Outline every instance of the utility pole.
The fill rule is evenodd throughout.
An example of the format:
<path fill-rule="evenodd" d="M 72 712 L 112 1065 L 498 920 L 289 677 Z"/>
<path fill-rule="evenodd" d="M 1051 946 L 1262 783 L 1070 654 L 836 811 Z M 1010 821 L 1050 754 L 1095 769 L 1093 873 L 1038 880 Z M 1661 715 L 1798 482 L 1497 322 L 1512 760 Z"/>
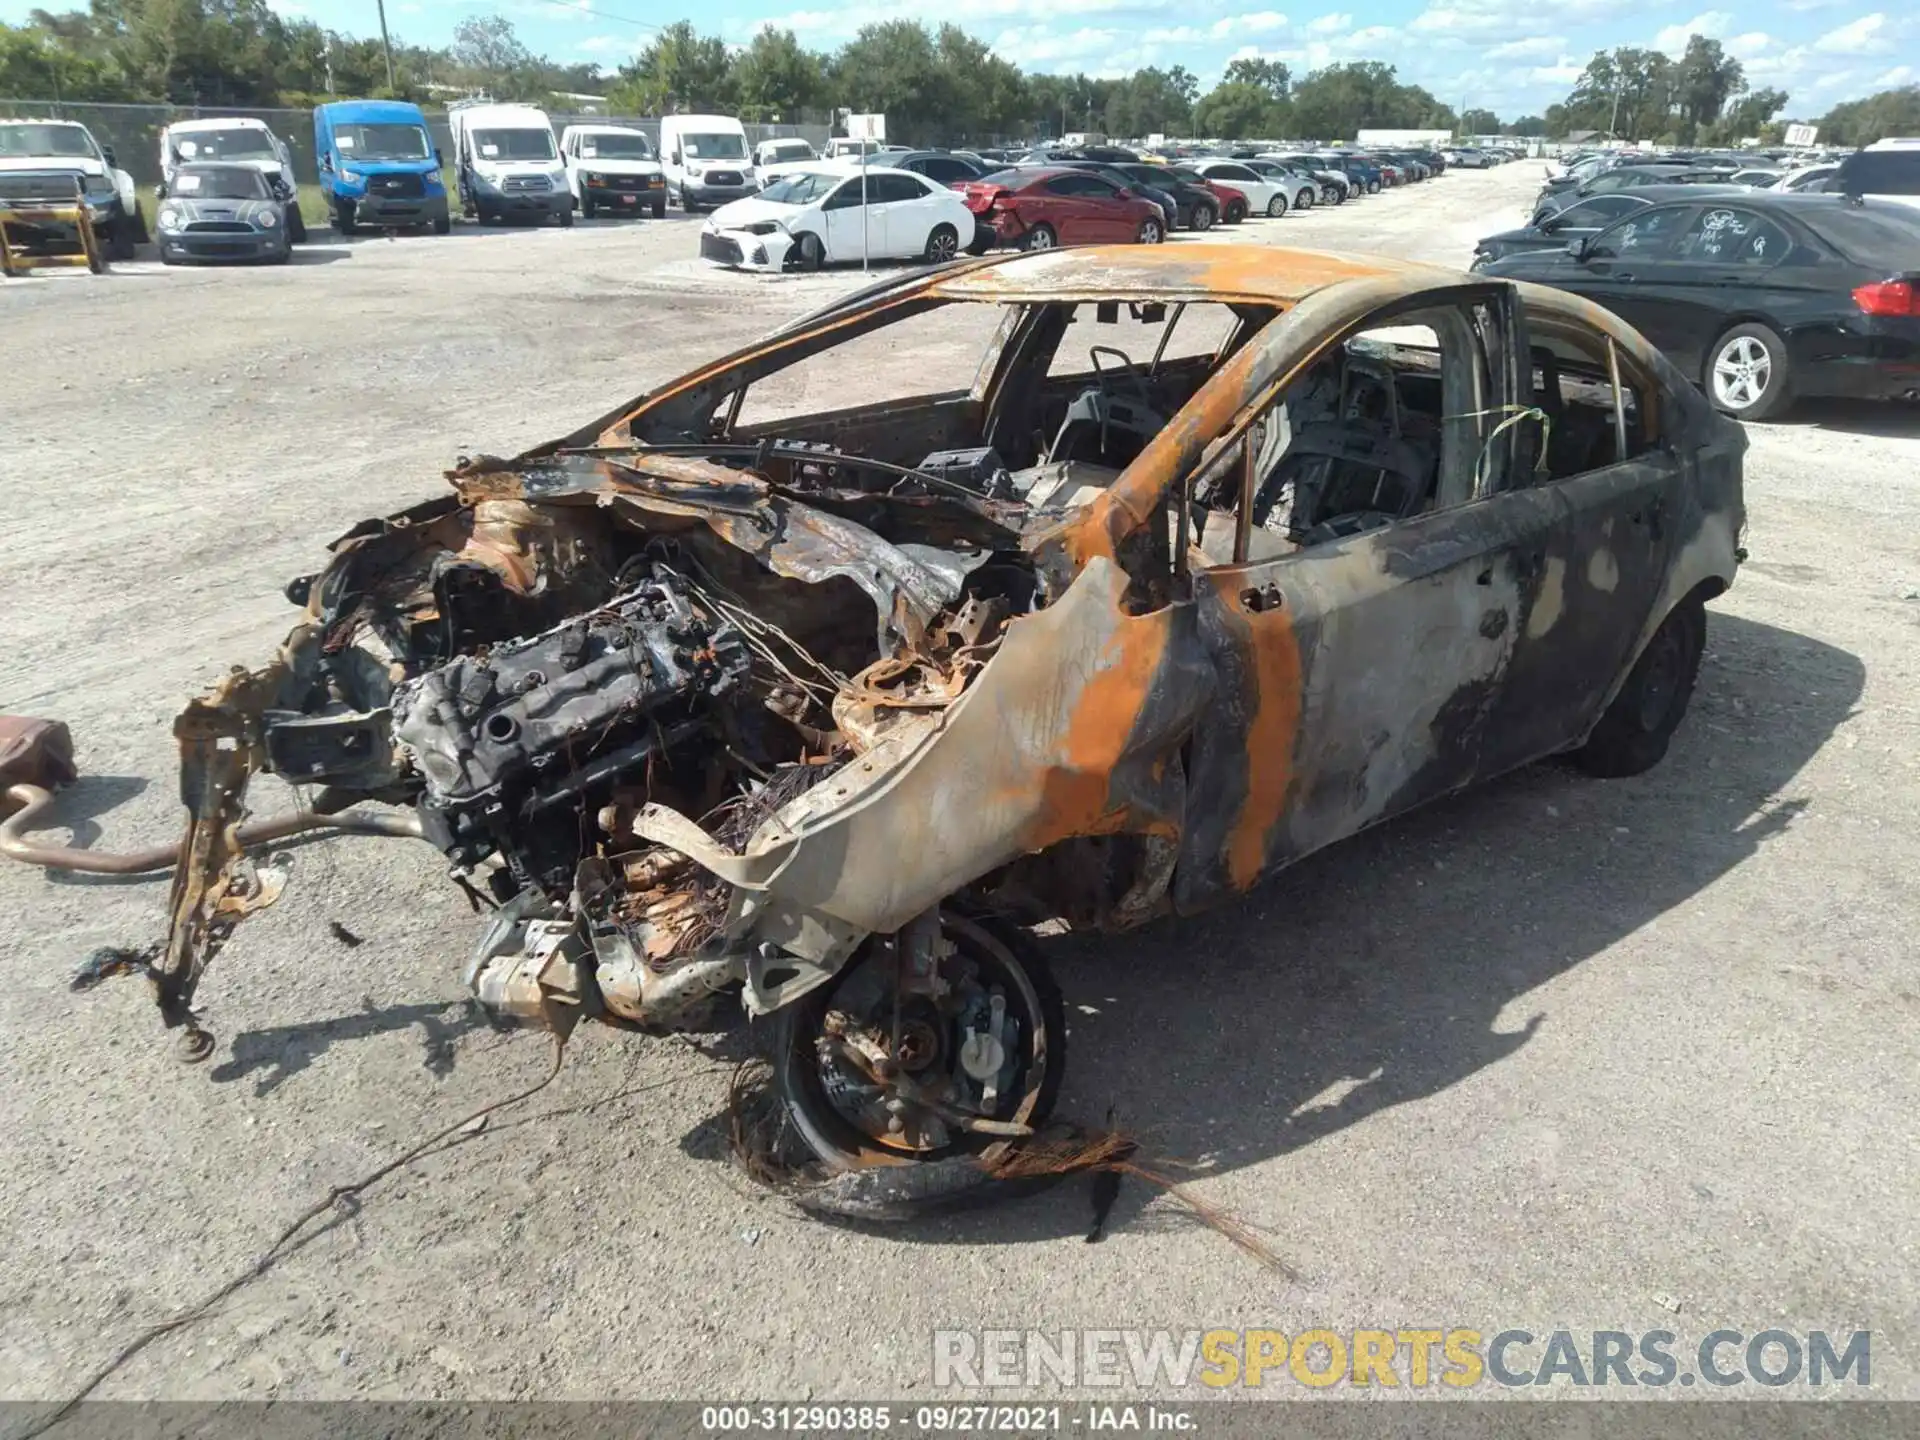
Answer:
<path fill-rule="evenodd" d="M 381 31 L 389 94 L 397 94 L 397 85 L 390 39 L 387 24 L 383 0 L 376 0 Z"/>
<path fill-rule="evenodd" d="M 1619 106 L 1624 79 L 1624 75 L 1617 72 L 1614 90 L 1613 103 L 1608 130 L 1609 140 L 1617 140 L 1617 119 Z"/>

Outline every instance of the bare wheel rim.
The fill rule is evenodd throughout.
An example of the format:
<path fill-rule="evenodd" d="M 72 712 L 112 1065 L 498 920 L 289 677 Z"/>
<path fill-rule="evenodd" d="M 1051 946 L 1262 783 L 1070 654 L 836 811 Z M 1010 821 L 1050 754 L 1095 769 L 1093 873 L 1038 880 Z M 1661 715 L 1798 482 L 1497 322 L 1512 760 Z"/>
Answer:
<path fill-rule="evenodd" d="M 1713 368 L 1713 386 L 1716 399 L 1727 408 L 1739 410 L 1750 408 L 1762 399 L 1771 383 L 1772 357 L 1767 346 L 1755 336 L 1739 334 L 1725 342 L 1716 356 Z"/>

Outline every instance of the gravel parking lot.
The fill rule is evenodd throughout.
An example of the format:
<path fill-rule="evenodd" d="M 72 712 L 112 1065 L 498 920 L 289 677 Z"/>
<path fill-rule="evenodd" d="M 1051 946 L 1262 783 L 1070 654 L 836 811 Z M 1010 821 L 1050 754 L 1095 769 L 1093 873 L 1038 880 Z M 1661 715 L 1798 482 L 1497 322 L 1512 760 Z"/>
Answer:
<path fill-rule="evenodd" d="M 1875 1391 L 1920 1399 L 1920 759 L 1920 412 L 1824 404 L 1750 430 L 1750 563 L 1713 611 L 1700 690 L 1667 762 L 1641 779 L 1602 783 L 1544 764 L 1365 835 L 1287 872 L 1241 908 L 1116 939 L 1047 940 L 1073 1018 L 1065 1113 L 1118 1122 L 1195 1166 L 1193 1192 L 1253 1226 L 1300 1274 L 1282 1281 L 1139 1183 L 1124 1186 L 1105 1244 L 1081 1244 L 1090 1214 L 1083 1181 L 1005 1206 L 882 1231 L 825 1225 L 755 1191 L 725 1157 L 726 1064 L 675 1042 L 582 1028 L 554 1085 L 465 1143 L 406 1168 L 212 1317 L 147 1349 L 99 1392 L 116 1397 L 913 1397 L 930 1391 L 932 1331 L 947 1327 L 1407 1327 L 1873 1331 Z M 86 773 L 59 811 L 81 842 L 122 849 L 175 837 L 172 720 L 181 702 L 232 663 L 264 660 L 292 618 L 279 589 L 351 523 L 425 497 L 457 455 L 537 443 L 860 282 L 859 272 L 766 281 L 706 270 L 679 216 L 662 223 L 312 245 L 284 269 L 185 272 L 156 266 L 0 284 L 0 533 L 0 710 L 68 720 Z M 242 929 L 200 990 L 220 1050 L 207 1066 L 178 1065 L 140 982 L 69 993 L 73 970 L 95 946 L 145 943 L 160 932 L 166 887 L 1 869 L 0 1398 L 60 1398 L 120 1344 L 248 1264 L 297 1212 L 445 1123 L 544 1074 L 549 1041 L 472 1025 L 458 975 L 476 923 L 430 848 L 351 839 L 297 848 L 288 896 Z M 1540 176 L 1524 163 L 1177 244 L 1248 239 L 1466 263 L 1475 236 L 1515 223 Z M 845 375 L 849 398 L 884 377 Z"/>

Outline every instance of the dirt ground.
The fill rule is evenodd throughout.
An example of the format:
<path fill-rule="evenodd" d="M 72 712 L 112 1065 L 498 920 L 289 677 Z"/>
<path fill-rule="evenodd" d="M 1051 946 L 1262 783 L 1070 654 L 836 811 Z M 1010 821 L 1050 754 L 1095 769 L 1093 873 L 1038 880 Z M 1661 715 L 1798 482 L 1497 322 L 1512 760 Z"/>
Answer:
<path fill-rule="evenodd" d="M 1920 837 L 1920 412 L 1821 404 L 1750 431 L 1750 563 L 1712 615 L 1700 690 L 1668 761 L 1642 779 L 1601 783 L 1543 764 L 1370 833 L 1287 872 L 1237 909 L 1116 939 L 1046 940 L 1073 1017 L 1064 1112 L 1135 1128 L 1157 1151 L 1198 1163 L 1192 1191 L 1253 1225 L 1300 1273 L 1282 1281 L 1141 1185 L 1124 1186 L 1105 1243 L 1089 1246 L 1086 1184 L 900 1229 L 824 1225 L 756 1192 L 725 1159 L 725 1064 L 681 1043 L 582 1029 L 552 1087 L 469 1142 L 408 1167 L 211 1319 L 153 1345 L 101 1389 L 118 1398 L 923 1397 L 936 1327 L 1388 1327 L 1873 1331 L 1875 1391 L 1920 1397 Z M 309 247 L 287 269 L 190 272 L 155 267 L 1 284 L 0 710 L 68 720 L 86 773 L 59 810 L 81 843 L 121 849 L 177 836 L 171 716 L 226 665 L 265 659 L 293 617 L 279 590 L 349 524 L 427 496 L 457 455 L 537 443 L 858 283 L 858 272 L 771 282 L 705 271 L 681 220 Z M 142 983 L 124 979 L 75 995 L 67 982 L 92 949 L 158 936 L 166 885 L 0 871 L 0 1398 L 60 1398 L 119 1345 L 244 1266 L 304 1207 L 451 1120 L 544 1074 L 549 1041 L 472 1025 L 458 977 L 477 923 L 429 847 L 355 838 L 297 848 L 287 897 L 243 928 L 199 992 L 219 1050 L 203 1067 L 178 1065 Z M 1466 262 L 1474 235 L 1515 223 L 1539 169 L 1522 164 L 1242 229 L 1250 239 Z M 890 381 L 879 368 L 836 380 L 851 396 Z"/>

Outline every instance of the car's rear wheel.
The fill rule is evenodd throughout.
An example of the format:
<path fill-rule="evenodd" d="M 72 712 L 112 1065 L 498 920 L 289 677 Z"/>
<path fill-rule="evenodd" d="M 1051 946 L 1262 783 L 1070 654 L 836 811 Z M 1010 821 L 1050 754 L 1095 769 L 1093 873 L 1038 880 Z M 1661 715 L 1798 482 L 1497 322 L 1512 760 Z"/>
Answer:
<path fill-rule="evenodd" d="M 1709 350 L 1704 387 L 1717 408 L 1742 420 L 1765 420 L 1778 414 L 1792 402 L 1790 364 L 1784 340 L 1768 326 L 1752 323 L 1735 326 L 1720 337 Z"/>
<path fill-rule="evenodd" d="M 1161 221 L 1150 218 L 1142 221 L 1136 237 L 1138 243 L 1150 245 L 1161 243 L 1164 238 L 1164 233 Z"/>
<path fill-rule="evenodd" d="M 923 257 L 931 263 L 946 263 L 956 258 L 959 251 L 959 238 L 954 226 L 942 224 L 935 227 L 929 235 Z"/>
<path fill-rule="evenodd" d="M 1191 228 L 1198 233 L 1210 230 L 1218 219 L 1216 209 L 1211 205 L 1196 205 L 1191 212 Z"/>
<path fill-rule="evenodd" d="M 1608 779 L 1637 775 L 1653 767 L 1665 756 L 1671 737 L 1686 713 L 1704 648 L 1706 620 L 1703 600 L 1692 596 L 1673 609 L 1652 636 L 1623 685 L 1585 744 L 1572 755 L 1573 762 L 1590 774 Z"/>
<path fill-rule="evenodd" d="M 1301 210 L 1307 210 L 1312 208 L 1314 204 L 1314 192 L 1310 189 L 1302 189 L 1298 194 L 1295 201 L 1295 208 Z"/>
<path fill-rule="evenodd" d="M 1289 208 L 1287 199 L 1283 194 L 1275 193 L 1269 200 L 1266 207 L 1266 215 L 1270 218 L 1280 218 L 1285 216 Z"/>
<path fill-rule="evenodd" d="M 1048 225 L 1043 222 L 1031 228 L 1023 239 L 1022 248 L 1029 251 L 1055 248 L 1058 243 L 1057 233 Z"/>

